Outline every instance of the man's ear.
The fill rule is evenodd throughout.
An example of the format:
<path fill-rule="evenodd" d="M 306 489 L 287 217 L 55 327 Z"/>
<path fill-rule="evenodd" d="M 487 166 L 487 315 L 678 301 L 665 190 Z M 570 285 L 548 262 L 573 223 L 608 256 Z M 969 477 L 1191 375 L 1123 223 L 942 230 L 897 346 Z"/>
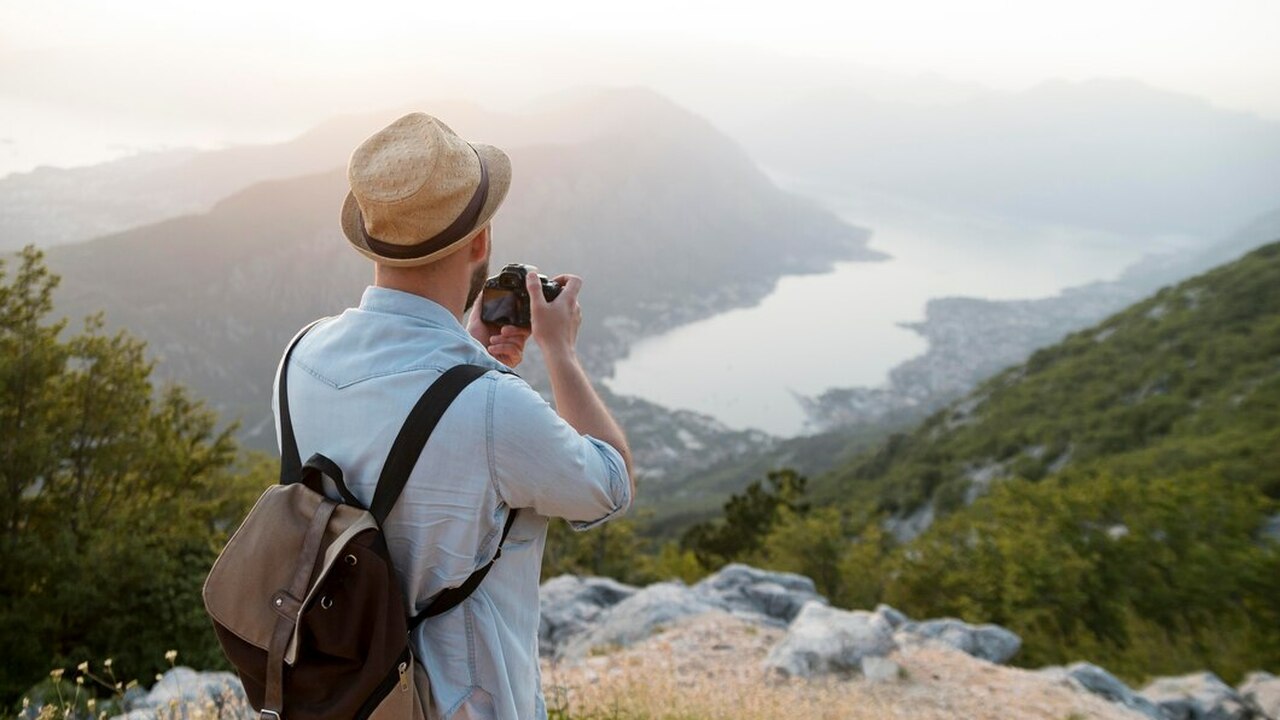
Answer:
<path fill-rule="evenodd" d="M 487 224 L 480 232 L 476 234 L 470 243 L 469 259 L 474 262 L 482 261 L 488 256 L 490 239 L 490 230 Z"/>

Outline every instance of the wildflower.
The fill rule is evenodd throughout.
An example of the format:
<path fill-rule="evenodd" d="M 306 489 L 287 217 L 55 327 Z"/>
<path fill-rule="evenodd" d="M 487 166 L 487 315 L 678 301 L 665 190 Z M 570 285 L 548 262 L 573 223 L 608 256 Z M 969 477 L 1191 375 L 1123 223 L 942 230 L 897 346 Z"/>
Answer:
<path fill-rule="evenodd" d="M 96 698 L 89 698 L 86 702 L 86 706 L 91 712 L 96 706 Z"/>
<path fill-rule="evenodd" d="M 130 680 L 124 689 L 128 690 L 138 686 L 138 682 L 135 678 L 134 680 Z"/>
<path fill-rule="evenodd" d="M 104 668 L 109 669 L 112 667 L 113 659 L 111 658 L 107 658 L 104 662 Z"/>
<path fill-rule="evenodd" d="M 84 675 L 80 675 L 76 677 L 76 684 L 82 686 L 84 685 Z"/>
<path fill-rule="evenodd" d="M 165 653 L 165 660 L 172 664 L 175 661 L 178 654 L 176 650 L 170 650 Z"/>
<path fill-rule="evenodd" d="M 50 671 L 50 676 L 56 681 L 60 681 L 64 674 L 64 669 L 60 668 Z"/>
<path fill-rule="evenodd" d="M 155 676 L 155 680 L 158 682 L 162 680 L 163 678 L 162 674 L 157 673 Z"/>
<path fill-rule="evenodd" d="M 77 670 L 82 673 L 87 673 L 89 670 L 89 661 L 84 661 L 77 666 Z"/>

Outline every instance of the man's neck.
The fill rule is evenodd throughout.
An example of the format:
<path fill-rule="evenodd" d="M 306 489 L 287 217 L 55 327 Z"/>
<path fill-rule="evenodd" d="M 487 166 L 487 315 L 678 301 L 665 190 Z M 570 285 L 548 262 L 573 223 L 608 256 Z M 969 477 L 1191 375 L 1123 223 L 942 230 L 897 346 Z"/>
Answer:
<path fill-rule="evenodd" d="M 444 307 L 461 322 L 464 314 L 467 291 L 467 281 L 465 277 L 459 281 L 457 272 L 448 272 L 446 267 L 426 267 L 399 268 L 377 265 L 375 271 L 374 286 L 411 293 L 428 299 Z"/>

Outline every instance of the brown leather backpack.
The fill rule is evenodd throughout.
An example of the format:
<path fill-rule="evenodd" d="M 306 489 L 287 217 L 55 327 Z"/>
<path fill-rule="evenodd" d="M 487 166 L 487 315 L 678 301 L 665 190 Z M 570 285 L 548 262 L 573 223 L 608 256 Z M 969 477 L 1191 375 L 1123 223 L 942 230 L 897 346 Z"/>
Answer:
<path fill-rule="evenodd" d="M 409 636 L 421 621 L 456 607 L 477 588 L 494 562 L 475 571 L 463 585 L 440 592 L 418 615 L 409 616 L 381 528 L 404 487 L 434 427 L 457 395 L 489 369 L 467 364 L 450 369 L 425 391 L 404 423 L 383 466 L 371 505 L 366 509 L 344 485 L 341 468 L 320 453 L 301 464 L 288 410 L 287 380 L 288 359 L 306 329 L 294 339 L 286 353 L 279 380 L 279 403 L 282 443 L 281 482 L 265 491 L 215 562 L 204 587 L 204 601 L 225 654 L 237 670 L 250 702 L 263 719 L 311 720 L 342 718 L 400 720 L 426 718 L 430 700 L 425 673 L 416 668 Z M 513 508 L 508 515 L 495 561 L 517 514 Z M 335 487 L 340 499 L 326 496 L 325 478 Z"/>

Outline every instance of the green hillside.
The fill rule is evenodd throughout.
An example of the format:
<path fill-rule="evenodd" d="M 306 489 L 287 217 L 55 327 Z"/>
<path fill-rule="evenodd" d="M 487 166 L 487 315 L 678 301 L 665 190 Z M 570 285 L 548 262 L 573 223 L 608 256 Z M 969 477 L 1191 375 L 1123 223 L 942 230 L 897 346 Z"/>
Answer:
<path fill-rule="evenodd" d="M 1035 480 L 1063 471 L 1096 468 L 1155 476 L 1218 465 L 1230 476 L 1247 480 L 1272 498 L 1280 497 L 1280 242 L 1257 249 L 1237 261 L 1163 290 L 1092 328 L 1072 334 L 1059 344 L 1038 351 L 1024 364 L 1009 368 L 982 384 L 966 398 L 931 416 L 911 433 L 897 436 L 817 482 L 820 493 L 842 498 L 847 505 L 904 518 L 929 503 L 942 516 L 974 500 L 993 480 L 1014 476 Z"/>
<path fill-rule="evenodd" d="M 895 433 L 831 472 L 804 482 L 758 481 L 726 502 L 721 518 L 695 526 L 682 537 L 682 551 L 692 553 L 705 571 L 734 560 L 807 574 L 837 606 L 865 608 L 884 601 L 914 617 L 952 616 L 1009 627 L 1025 641 L 1015 661 L 1030 668 L 1088 658 L 1132 681 L 1207 669 L 1234 681 L 1253 669 L 1280 669 L 1280 366 L 1280 243 L 1272 243 L 1226 265 L 1169 288 L 991 378 L 968 396 L 933 415 L 909 433 Z"/>

